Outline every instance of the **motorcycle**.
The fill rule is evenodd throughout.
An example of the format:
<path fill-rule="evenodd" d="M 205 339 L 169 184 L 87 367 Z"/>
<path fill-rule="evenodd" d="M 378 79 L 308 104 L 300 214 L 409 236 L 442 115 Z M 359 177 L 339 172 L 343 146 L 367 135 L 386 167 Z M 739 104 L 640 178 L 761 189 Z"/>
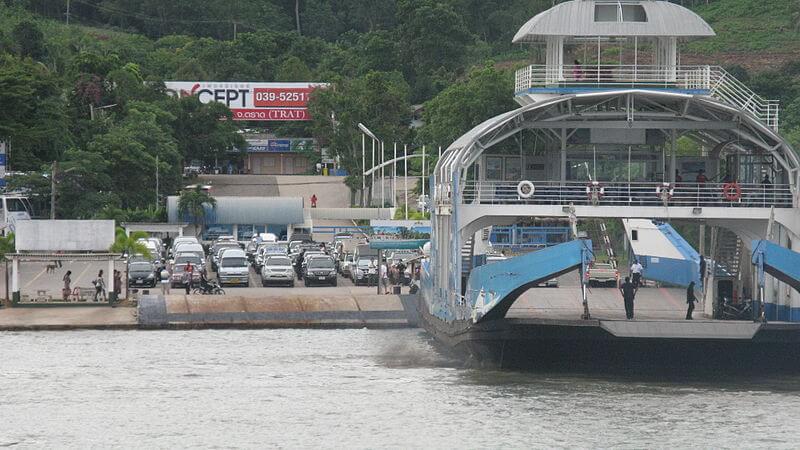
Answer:
<path fill-rule="evenodd" d="M 197 287 L 192 290 L 192 294 L 207 295 L 225 295 L 225 291 L 221 288 L 217 282 L 213 281 L 209 281 Z"/>

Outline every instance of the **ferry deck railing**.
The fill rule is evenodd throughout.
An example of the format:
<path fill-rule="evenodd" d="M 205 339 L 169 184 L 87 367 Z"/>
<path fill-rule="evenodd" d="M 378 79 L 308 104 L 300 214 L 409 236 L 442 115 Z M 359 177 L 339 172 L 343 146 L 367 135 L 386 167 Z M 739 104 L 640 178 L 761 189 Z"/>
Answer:
<path fill-rule="evenodd" d="M 603 89 L 626 88 L 659 89 L 672 89 L 708 95 L 747 111 L 774 130 L 778 129 L 779 109 L 778 101 L 764 99 L 721 67 L 705 65 L 687 66 L 600 65 L 599 65 L 531 65 L 517 70 L 515 80 L 515 93 L 524 93 L 532 89 L 545 89 L 553 93 Z"/>
<path fill-rule="evenodd" d="M 599 182 L 591 185 L 584 182 L 534 181 L 534 193 L 528 199 L 518 193 L 518 182 L 468 181 L 464 186 L 462 196 L 464 204 L 499 205 L 523 204 L 528 205 L 567 205 L 626 206 L 714 207 L 747 208 L 792 208 L 793 197 L 789 184 L 737 183 L 738 189 L 723 183 L 703 183 L 683 182 L 672 185 L 656 182 Z"/>

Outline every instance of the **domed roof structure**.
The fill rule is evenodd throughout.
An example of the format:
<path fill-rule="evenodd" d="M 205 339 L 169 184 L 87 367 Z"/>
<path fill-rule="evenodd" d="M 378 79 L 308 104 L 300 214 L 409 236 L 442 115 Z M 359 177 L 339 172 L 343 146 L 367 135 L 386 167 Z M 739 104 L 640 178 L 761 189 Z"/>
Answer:
<path fill-rule="evenodd" d="M 581 37 L 615 37 L 628 36 L 651 37 L 676 37 L 681 38 L 714 36 L 715 32 L 700 16 L 686 8 L 670 2 L 659 0 L 639 0 L 627 1 L 605 0 L 572 0 L 557 5 L 535 16 L 522 26 L 513 39 L 514 43 L 542 41 L 548 36 Z"/>

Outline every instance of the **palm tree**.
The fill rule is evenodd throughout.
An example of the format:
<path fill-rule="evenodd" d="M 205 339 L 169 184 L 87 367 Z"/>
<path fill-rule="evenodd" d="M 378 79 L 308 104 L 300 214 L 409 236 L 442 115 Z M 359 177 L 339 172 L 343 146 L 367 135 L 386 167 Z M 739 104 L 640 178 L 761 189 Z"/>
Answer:
<path fill-rule="evenodd" d="M 217 201 L 198 185 L 192 190 L 187 190 L 181 193 L 178 202 L 178 212 L 181 217 L 189 216 L 193 224 L 198 235 L 199 235 L 199 226 L 205 223 L 206 215 L 206 211 L 204 205 L 209 205 L 212 209 L 216 208 Z"/>
<path fill-rule="evenodd" d="M 127 235 L 124 229 L 120 227 L 117 227 L 116 232 L 115 241 L 110 248 L 110 252 L 117 253 L 126 254 L 130 256 L 139 254 L 143 256 L 147 259 L 153 259 L 149 249 L 138 239 L 144 239 L 149 237 L 147 233 L 139 231 Z"/>

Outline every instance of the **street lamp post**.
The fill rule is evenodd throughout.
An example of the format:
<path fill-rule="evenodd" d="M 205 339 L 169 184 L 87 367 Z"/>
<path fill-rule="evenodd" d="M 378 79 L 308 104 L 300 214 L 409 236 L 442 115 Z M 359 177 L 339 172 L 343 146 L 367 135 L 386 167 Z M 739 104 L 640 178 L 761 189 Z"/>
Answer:
<path fill-rule="evenodd" d="M 358 126 L 359 130 L 365 135 L 369 136 L 372 140 L 372 157 L 371 162 L 373 168 L 375 165 L 375 151 L 376 141 L 380 141 L 363 123 L 359 123 Z M 365 178 L 367 172 L 365 166 L 365 139 L 362 135 L 362 188 L 365 189 Z M 371 193 L 374 186 L 374 172 L 372 172 L 372 182 L 370 191 Z M 369 203 L 371 206 L 372 200 L 372 195 L 370 195 Z"/>

